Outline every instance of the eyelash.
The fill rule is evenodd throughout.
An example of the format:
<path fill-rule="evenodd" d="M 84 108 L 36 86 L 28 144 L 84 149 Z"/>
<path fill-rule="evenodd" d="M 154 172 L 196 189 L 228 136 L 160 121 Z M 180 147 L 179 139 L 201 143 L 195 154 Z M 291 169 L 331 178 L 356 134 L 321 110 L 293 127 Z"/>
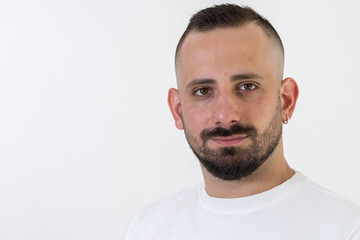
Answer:
<path fill-rule="evenodd" d="M 253 91 L 259 87 L 255 84 L 250 82 L 246 82 L 241 84 L 237 87 L 238 92 L 239 91 L 243 91 L 248 92 Z M 202 87 L 195 89 L 193 92 L 194 95 L 199 97 L 209 95 L 211 92 L 211 88 L 205 87 Z M 247 90 L 242 88 L 246 85 L 251 85 L 251 87 L 252 89 Z M 201 89 L 202 90 L 207 90 L 208 92 L 204 94 L 200 94 Z"/>
<path fill-rule="evenodd" d="M 240 84 L 238 88 L 243 91 L 252 91 L 258 88 L 258 86 L 256 84 L 248 82 L 246 82 L 241 84 Z M 252 89 L 248 90 L 244 89 L 241 88 L 245 86 L 246 85 L 252 85 Z"/>
<path fill-rule="evenodd" d="M 209 94 L 210 90 L 210 88 L 206 87 L 203 87 L 195 89 L 193 93 L 194 93 L 195 96 L 205 96 Z M 205 94 L 200 94 L 200 91 L 203 90 L 205 89 L 209 92 Z"/>

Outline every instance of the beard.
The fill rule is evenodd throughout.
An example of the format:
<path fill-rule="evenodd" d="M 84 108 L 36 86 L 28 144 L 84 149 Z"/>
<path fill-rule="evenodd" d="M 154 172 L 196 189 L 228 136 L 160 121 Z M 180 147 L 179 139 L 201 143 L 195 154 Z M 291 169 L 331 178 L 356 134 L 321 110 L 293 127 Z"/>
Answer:
<path fill-rule="evenodd" d="M 278 145 L 282 135 L 282 116 L 280 100 L 279 98 L 276 111 L 266 129 L 261 134 L 253 125 L 249 124 L 246 125 L 238 123 L 231 126 L 228 129 L 220 127 L 209 129 L 204 129 L 200 135 L 201 141 L 197 140 L 194 136 L 191 135 L 191 131 L 187 130 L 185 122 L 183 120 L 185 135 L 190 147 L 203 166 L 214 176 L 226 181 L 235 180 L 239 180 L 250 175 L 262 165 L 270 156 L 274 151 Z M 207 141 L 214 137 L 228 137 L 237 134 L 246 134 L 251 143 L 248 147 L 235 146 L 225 147 L 221 147 L 217 149 L 211 149 L 206 145 Z"/>

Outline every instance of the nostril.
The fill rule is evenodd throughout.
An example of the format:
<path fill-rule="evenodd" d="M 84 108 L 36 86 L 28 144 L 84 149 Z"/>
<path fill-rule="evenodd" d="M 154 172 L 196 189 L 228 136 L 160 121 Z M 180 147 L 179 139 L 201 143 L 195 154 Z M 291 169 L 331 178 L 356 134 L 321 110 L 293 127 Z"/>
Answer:
<path fill-rule="evenodd" d="M 220 124 L 223 125 L 232 125 L 232 124 L 240 122 L 241 116 L 241 115 L 238 110 L 232 109 L 222 109 L 217 111 L 212 115 L 213 123 L 214 123 L 218 125 Z"/>

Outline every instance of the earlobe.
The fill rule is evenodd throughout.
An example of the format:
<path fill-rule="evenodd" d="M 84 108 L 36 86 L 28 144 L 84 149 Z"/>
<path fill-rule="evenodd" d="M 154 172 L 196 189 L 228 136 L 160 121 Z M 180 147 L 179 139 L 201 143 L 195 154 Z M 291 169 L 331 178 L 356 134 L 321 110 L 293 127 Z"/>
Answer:
<path fill-rule="evenodd" d="M 181 130 L 183 129 L 183 124 L 181 112 L 181 108 L 179 95 L 179 91 L 176 89 L 175 88 L 171 88 L 168 93 L 168 104 L 175 122 L 176 127 Z"/>
<path fill-rule="evenodd" d="M 292 78 L 285 78 L 281 83 L 281 91 L 280 89 L 281 102 L 283 117 L 282 115 L 283 121 L 287 121 L 288 119 L 292 117 L 296 104 L 299 93 L 299 90 L 296 81 Z"/>

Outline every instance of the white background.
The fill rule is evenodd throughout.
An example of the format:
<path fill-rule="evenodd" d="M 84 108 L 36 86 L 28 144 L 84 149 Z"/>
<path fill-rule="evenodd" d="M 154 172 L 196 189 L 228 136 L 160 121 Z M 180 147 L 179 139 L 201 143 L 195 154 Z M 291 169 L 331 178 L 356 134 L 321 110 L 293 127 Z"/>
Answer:
<path fill-rule="evenodd" d="M 173 58 L 176 45 L 191 16 L 195 11 L 221 1 L 183 1 L 138 0 L 134 1 L 96 0 L 22 1 L 0 0 L 0 239 L 88 239 L 119 239 L 131 218 L 144 204 L 175 193 L 202 180 L 198 162 L 189 149 L 182 132 L 176 129 L 167 106 L 167 90 L 175 85 Z M 286 158 L 293 168 L 304 173 L 322 185 L 360 204 L 359 106 L 360 102 L 360 6 L 359 0 L 329 1 L 248 0 L 236 3 L 249 4 L 271 21 L 283 39 L 286 51 L 285 76 L 294 76 L 300 88 L 300 95 L 294 116 L 284 130 Z"/>

